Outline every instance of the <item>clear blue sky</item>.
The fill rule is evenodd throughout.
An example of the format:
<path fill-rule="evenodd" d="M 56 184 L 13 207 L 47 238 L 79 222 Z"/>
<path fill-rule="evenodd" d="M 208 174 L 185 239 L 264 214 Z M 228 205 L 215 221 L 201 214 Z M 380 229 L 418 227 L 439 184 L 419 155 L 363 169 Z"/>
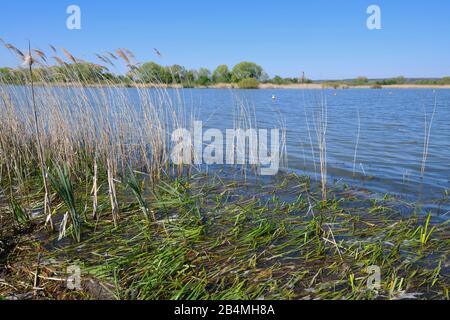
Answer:
<path fill-rule="evenodd" d="M 293 0 L 264 1 L 222 0 L 170 0 L 166 1 L 138 0 L 60 0 L 22 1 L 2 0 L 0 6 L 0 37 L 22 48 L 26 47 L 27 39 L 31 39 L 33 46 L 48 50 L 48 44 L 67 48 L 77 56 L 89 60 L 94 60 L 93 53 L 125 47 L 133 51 L 140 61 L 154 60 L 162 64 L 181 64 L 192 68 L 207 67 L 211 69 L 222 63 L 232 66 L 243 59 L 260 63 L 269 75 L 296 76 L 303 70 L 313 79 L 351 78 L 361 75 L 373 78 L 403 75 L 409 77 L 438 77 L 450 75 L 450 0 Z M 66 8 L 72 4 L 80 5 L 82 12 L 82 31 L 71 31 L 66 28 Z M 382 12 L 382 30 L 368 30 L 366 26 L 366 8 L 372 4 L 380 5 Z M 0 65 L 17 66 L 17 60 L 1 47 L 0 52 Z M 153 51 L 154 46 L 164 54 L 162 59 L 157 58 Z"/>

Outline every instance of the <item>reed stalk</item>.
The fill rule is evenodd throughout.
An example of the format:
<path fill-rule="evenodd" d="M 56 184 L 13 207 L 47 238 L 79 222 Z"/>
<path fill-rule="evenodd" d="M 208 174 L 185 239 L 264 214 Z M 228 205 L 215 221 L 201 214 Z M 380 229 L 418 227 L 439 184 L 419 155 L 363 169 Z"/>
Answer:
<path fill-rule="evenodd" d="M 36 103 L 32 64 L 33 66 L 33 58 L 31 50 L 31 43 L 29 40 L 29 45 L 28 47 L 29 51 L 27 59 L 23 62 L 29 67 L 30 80 L 32 97 L 32 106 L 34 118 L 34 124 L 39 157 L 41 167 L 42 177 L 45 195 L 44 196 L 44 213 L 47 217 L 46 222 L 50 223 L 50 227 L 53 231 L 53 226 L 51 204 L 50 194 L 49 193 L 47 179 L 47 172 L 45 162 L 43 145 L 41 141 L 41 136 Z"/>
<path fill-rule="evenodd" d="M 316 111 L 316 115 L 315 128 L 319 150 L 320 167 L 321 183 L 322 199 L 325 203 L 327 200 L 327 143 L 326 136 L 327 138 L 328 118 L 328 107 L 327 102 L 325 97 L 322 97 L 321 101 L 317 110 Z"/>
<path fill-rule="evenodd" d="M 424 112 L 424 137 L 423 150 L 421 166 L 421 177 L 423 178 L 425 174 L 426 164 L 429 154 L 429 148 L 431 135 L 431 131 L 436 112 L 437 106 L 437 100 L 435 97 L 435 101 L 433 111 L 429 120 L 427 120 L 427 113 L 425 109 Z"/>

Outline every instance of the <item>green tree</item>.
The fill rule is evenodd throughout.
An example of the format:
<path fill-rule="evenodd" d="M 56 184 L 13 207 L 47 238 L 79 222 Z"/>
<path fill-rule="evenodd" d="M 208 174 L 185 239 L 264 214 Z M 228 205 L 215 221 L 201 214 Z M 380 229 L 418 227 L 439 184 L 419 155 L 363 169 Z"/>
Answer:
<path fill-rule="evenodd" d="M 238 64 L 232 69 L 232 81 L 234 82 L 238 82 L 243 79 L 252 78 L 258 80 L 262 77 L 263 73 L 264 72 L 262 67 L 252 62 L 242 62 Z"/>
<path fill-rule="evenodd" d="M 185 74 L 184 84 L 193 84 L 195 81 L 196 71 L 194 70 L 187 70 Z"/>
<path fill-rule="evenodd" d="M 450 77 L 444 77 L 440 80 L 440 84 L 441 83 L 445 85 L 450 84 Z"/>
<path fill-rule="evenodd" d="M 395 78 L 396 84 L 405 84 L 407 82 L 405 77 L 404 76 L 400 76 Z"/>
<path fill-rule="evenodd" d="M 201 68 L 198 70 L 197 77 L 197 81 L 196 79 L 197 84 L 204 86 L 205 86 L 211 83 L 211 71 L 206 68 Z"/>
<path fill-rule="evenodd" d="M 279 85 L 281 85 L 285 83 L 285 81 L 279 76 L 275 76 L 272 80 L 271 82 L 274 84 Z"/>
<path fill-rule="evenodd" d="M 167 83 L 175 83 L 179 84 L 184 82 L 186 78 L 186 72 L 187 72 L 186 68 L 180 65 L 175 64 L 175 65 L 168 67 L 166 67 L 166 71 L 170 76 L 169 82 Z"/>
<path fill-rule="evenodd" d="M 152 83 L 159 82 L 168 83 L 169 77 L 169 73 L 166 72 L 165 68 L 158 64 L 154 62 L 149 62 L 144 64 L 135 72 L 135 73 L 138 79 L 139 80 L 146 83 Z"/>
<path fill-rule="evenodd" d="M 368 84 L 369 81 L 367 77 L 366 77 L 361 76 L 357 78 L 352 81 L 353 83 L 353 85 L 364 85 Z"/>
<path fill-rule="evenodd" d="M 406 79 L 402 76 L 400 76 L 398 77 L 389 79 L 385 79 L 377 81 L 376 84 L 383 85 L 395 85 L 402 84 L 406 83 Z"/>
<path fill-rule="evenodd" d="M 212 77 L 213 82 L 218 83 L 230 83 L 231 81 L 231 74 L 227 65 L 219 65 L 214 71 Z"/>

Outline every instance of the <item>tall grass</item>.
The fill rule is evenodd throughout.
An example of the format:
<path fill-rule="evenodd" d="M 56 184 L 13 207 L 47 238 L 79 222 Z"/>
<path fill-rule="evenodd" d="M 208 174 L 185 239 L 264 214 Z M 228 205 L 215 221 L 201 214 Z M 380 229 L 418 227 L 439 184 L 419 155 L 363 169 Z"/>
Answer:
<path fill-rule="evenodd" d="M 137 70 L 140 65 L 130 50 L 123 48 L 115 51 L 96 55 L 101 64 L 91 64 L 97 67 L 89 77 L 82 71 L 87 62 L 76 57 L 66 49 L 59 50 L 50 45 L 49 53 L 29 47 L 27 55 L 11 44 L 5 44 L 6 49 L 17 55 L 21 63 L 25 60 L 25 67 L 20 68 L 15 79 L 0 75 L 0 172 L 8 174 L 8 184 L 14 186 L 15 193 L 27 185 L 26 180 L 41 173 L 40 190 L 44 192 L 43 207 L 49 222 L 58 207 L 52 211 L 50 204 L 55 192 L 69 208 L 70 220 L 76 239 L 80 238 L 81 223 L 73 196 L 74 188 L 80 184 L 86 185 L 85 206 L 89 202 L 95 220 L 106 214 L 104 199 L 107 194 L 111 218 L 117 226 L 121 209 L 119 189 L 127 185 L 137 199 L 144 214 L 148 215 L 142 189 L 137 180 L 127 174 L 128 168 L 148 175 L 148 185 L 154 185 L 167 175 L 181 175 L 185 173 L 186 166 L 179 166 L 170 161 L 170 154 L 173 144 L 171 133 L 180 128 L 192 131 L 196 109 L 186 107 L 182 90 L 168 90 L 157 78 L 151 83 L 145 83 Z M 235 129 L 257 128 L 255 111 L 239 104 L 235 111 Z M 108 77 L 108 73 L 123 69 L 127 67 L 127 74 L 120 83 Z M 282 136 L 282 147 L 285 151 L 285 127 Z M 17 77 L 21 80 L 26 85 L 17 85 Z M 47 184 L 51 172 L 51 191 Z M 0 183 L 6 183 L 2 176 Z M 193 164 L 187 167 L 189 172 Z"/>
<path fill-rule="evenodd" d="M 6 49 L 17 55 L 22 66 L 17 77 L 25 81 L 26 86 L 16 85 L 17 78 L 0 77 L 0 172 L 7 172 L 10 186 L 24 186 L 26 178 L 34 177 L 39 170 L 42 176 L 41 186 L 44 190 L 44 208 L 47 220 L 51 222 L 51 192 L 47 185 L 48 171 L 52 170 L 51 183 L 53 189 L 68 207 L 75 236 L 79 241 L 81 222 L 78 215 L 69 173 L 80 183 L 82 176 L 92 176 L 85 170 L 94 171 L 91 182 L 92 213 L 98 220 L 99 214 L 98 203 L 101 190 L 100 171 L 106 172 L 108 195 L 110 200 L 112 217 L 116 225 L 119 218 L 120 206 L 116 189 L 128 167 L 145 171 L 153 184 L 170 171 L 169 155 L 171 144 L 171 133 L 178 128 L 188 128 L 188 117 L 180 94 L 170 92 L 161 86 L 157 80 L 146 87 L 134 72 L 139 64 L 134 61 L 134 56 L 127 48 L 97 56 L 106 64 L 101 67 L 109 72 L 109 68 L 118 68 L 124 64 L 128 67 L 128 79 L 122 83 L 115 83 L 108 79 L 106 72 L 99 72 L 87 80 L 81 69 L 86 62 L 77 58 L 65 49 L 58 50 L 51 45 L 51 55 L 29 47 L 27 55 L 11 44 L 5 44 Z M 63 170 L 57 166 L 51 170 L 53 163 L 64 164 Z M 1 183 L 7 182 L 2 176 Z M 54 83 L 55 76 L 60 80 Z M 133 89 L 124 89 L 125 85 Z"/>
<path fill-rule="evenodd" d="M 47 222 L 50 222 L 51 227 L 53 228 L 53 225 L 51 217 L 52 212 L 51 207 L 51 201 L 49 195 L 48 185 L 47 180 L 47 173 L 46 166 L 44 158 L 44 149 L 41 139 L 40 125 L 38 119 L 38 113 L 36 103 L 34 84 L 33 67 L 34 59 L 31 50 L 31 43 L 29 40 L 28 47 L 28 54 L 29 55 L 25 56 L 24 63 L 28 67 L 30 78 L 31 89 L 32 103 L 32 107 L 34 123 L 39 159 L 41 168 L 42 178 L 44 188 L 45 192 L 44 199 L 44 212 L 47 216 Z"/>
<path fill-rule="evenodd" d="M 316 111 L 315 120 L 314 124 L 317 137 L 318 145 L 319 149 L 320 169 L 321 180 L 322 200 L 325 201 L 327 200 L 327 176 L 328 172 L 327 151 L 327 142 L 328 114 L 328 106 L 326 98 L 323 96 Z"/>
<path fill-rule="evenodd" d="M 318 179 L 318 168 L 319 166 L 321 193 L 322 191 L 322 199 L 325 203 L 327 199 L 328 165 L 327 150 L 328 111 L 328 102 L 324 92 L 322 92 L 320 97 L 313 97 L 313 101 L 309 101 L 303 92 L 304 108 L 304 115 L 306 127 L 306 132 L 308 136 L 308 140 L 311 151 L 312 162 L 314 167 L 314 174 L 317 181 Z M 312 132 L 315 133 L 315 141 L 314 141 Z M 319 163 L 317 163 L 317 158 L 319 159 Z"/>

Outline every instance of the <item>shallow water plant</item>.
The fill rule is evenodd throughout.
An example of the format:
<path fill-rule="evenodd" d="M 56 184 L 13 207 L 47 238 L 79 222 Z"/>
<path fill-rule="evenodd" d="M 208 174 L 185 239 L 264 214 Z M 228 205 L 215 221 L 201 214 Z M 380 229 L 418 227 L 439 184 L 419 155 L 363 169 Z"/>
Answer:
<path fill-rule="evenodd" d="M 24 59 L 24 64 L 28 67 L 30 78 L 32 101 L 32 107 L 34 123 L 34 126 L 37 144 L 42 176 L 42 180 L 45 192 L 44 199 L 44 213 L 47 213 L 47 221 L 49 221 L 52 229 L 53 227 L 53 223 L 51 217 L 51 202 L 48 188 L 47 177 L 47 170 L 45 162 L 44 153 L 44 147 L 41 141 L 41 130 L 40 125 L 38 119 L 38 115 L 35 92 L 33 76 L 33 67 L 34 59 L 32 55 L 31 46 L 30 40 L 28 44 L 29 45 L 28 49 L 29 51 L 28 55 Z"/>
<path fill-rule="evenodd" d="M 364 207 L 354 207 L 355 203 L 340 202 L 337 209 L 331 204 L 318 211 L 323 204 L 320 190 L 310 193 L 311 204 L 316 210 L 313 216 L 304 205 L 293 212 L 287 213 L 285 208 L 298 202 L 298 198 L 280 202 L 283 191 L 296 190 L 299 183 L 283 184 L 286 190 L 274 187 L 281 195 L 267 189 L 262 199 L 254 199 L 253 189 L 244 191 L 241 185 L 224 183 L 176 179 L 168 177 L 154 188 L 154 193 L 148 195 L 148 205 L 161 218 L 156 223 L 165 225 L 165 231 L 161 228 L 150 229 L 144 216 L 136 210 L 136 198 L 128 193 L 126 198 L 121 198 L 122 216 L 117 227 L 105 220 L 99 220 L 97 231 L 82 241 L 42 254 L 46 258 L 65 259 L 75 257 L 80 260 L 89 276 L 110 288 L 112 298 L 123 299 L 364 299 L 446 298 L 447 282 L 445 264 L 448 245 L 445 241 L 445 225 L 435 225 L 430 220 L 428 227 L 420 226 L 415 218 L 393 218 L 394 212 L 369 214 L 370 202 L 366 200 Z M 376 294 L 366 289 L 367 266 L 379 266 L 382 271 L 381 285 Z M 429 237 L 426 250 L 420 250 L 417 227 L 425 228 Z M 41 279 L 46 290 L 51 287 L 51 280 Z M 117 191 L 121 197 L 126 189 L 120 184 Z M 35 266 L 35 255 L 31 254 L 31 265 Z M 199 209 L 205 220 L 198 220 Z M 136 177 L 137 186 L 142 190 L 142 185 Z M 16 257 L 23 265 L 22 254 Z M 105 194 L 103 202 L 109 202 Z M 431 226 L 436 227 L 430 235 Z M 24 272 L 20 266 L 17 272 Z"/>
<path fill-rule="evenodd" d="M 133 171 L 134 170 L 129 169 L 128 171 L 127 178 L 127 185 L 128 187 L 132 192 L 139 204 L 141 211 L 148 222 L 150 217 L 149 218 L 150 212 L 149 207 L 143 196 L 143 192 L 145 181 L 142 181 L 142 183 L 139 183 Z M 152 217 L 153 221 L 157 221 L 154 215 Z"/>
<path fill-rule="evenodd" d="M 76 241 L 79 242 L 81 241 L 81 235 L 82 219 L 77 210 L 77 204 L 76 204 L 74 188 L 70 179 L 69 170 L 66 164 L 62 168 L 58 165 L 55 165 L 54 173 L 49 173 L 49 178 L 52 186 L 65 204 L 69 212 L 72 228 L 73 235 Z"/>
<path fill-rule="evenodd" d="M 20 227 L 24 227 L 28 225 L 30 222 L 30 216 L 21 206 L 13 195 L 11 195 L 10 202 L 10 209 L 16 222 Z"/>
<path fill-rule="evenodd" d="M 430 226 L 431 214 L 428 214 L 427 218 L 425 222 L 425 225 L 418 228 L 419 233 L 419 237 L 421 245 L 425 246 L 429 241 L 432 234 L 436 228 L 434 225 L 430 230 L 429 228 Z"/>

